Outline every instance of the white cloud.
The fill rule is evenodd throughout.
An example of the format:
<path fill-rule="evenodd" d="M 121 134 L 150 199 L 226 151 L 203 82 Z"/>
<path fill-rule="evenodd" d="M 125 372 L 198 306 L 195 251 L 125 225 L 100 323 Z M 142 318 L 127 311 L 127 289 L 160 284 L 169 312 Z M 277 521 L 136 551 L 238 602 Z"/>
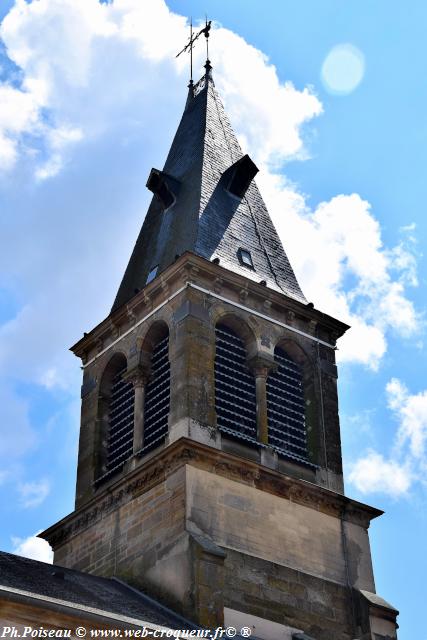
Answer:
<path fill-rule="evenodd" d="M 44 164 L 36 168 L 35 173 L 35 177 L 42 180 L 53 177 L 62 169 L 63 161 L 62 151 L 69 145 L 73 143 L 78 142 L 83 139 L 83 133 L 80 129 L 71 127 L 66 125 L 63 125 L 55 129 L 51 129 L 46 136 L 46 141 L 50 154 Z"/>
<path fill-rule="evenodd" d="M 37 127 L 37 105 L 32 95 L 26 91 L 16 89 L 6 84 L 0 84 L 0 169 L 9 169 L 13 167 L 16 161 L 18 153 L 18 139 L 15 137 L 23 132 Z"/>
<path fill-rule="evenodd" d="M 349 481 L 360 491 L 365 494 L 376 492 L 383 492 L 395 497 L 404 496 L 417 481 L 426 484 L 425 477 L 427 469 L 427 453 L 425 448 L 427 437 L 427 390 L 411 394 L 405 384 L 397 378 L 393 378 L 386 384 L 386 394 L 388 407 L 393 413 L 398 422 L 398 427 L 391 439 L 392 444 L 389 458 L 385 459 L 381 454 L 371 449 L 350 467 Z"/>
<path fill-rule="evenodd" d="M 399 497 L 407 493 L 410 487 L 412 478 L 411 473 L 408 467 L 400 464 L 394 460 L 387 460 L 380 454 L 370 450 L 365 457 L 361 458 L 351 466 L 349 477 L 349 481 L 360 491 L 364 494 L 379 492 L 387 494 L 393 497 Z"/>
<path fill-rule="evenodd" d="M 388 407 L 397 413 L 399 413 L 400 409 L 406 402 L 408 395 L 408 389 L 399 379 L 393 378 L 388 382 L 386 386 L 386 390 L 388 398 Z"/>
<path fill-rule="evenodd" d="M 388 397 L 388 403 L 390 407 L 396 415 L 400 423 L 397 438 L 397 446 L 400 451 L 408 443 L 412 456 L 418 459 L 424 459 L 426 455 L 425 447 L 427 436 L 427 390 L 414 394 L 410 394 L 407 388 L 400 380 L 393 378 L 387 385 L 386 389 Z"/>
<path fill-rule="evenodd" d="M 301 134 L 301 127 L 305 122 L 322 113 L 322 105 L 311 89 L 296 90 L 291 82 L 280 83 L 275 67 L 269 63 L 268 58 L 260 51 L 246 43 L 241 37 L 226 29 L 222 28 L 214 33 L 215 43 L 215 69 L 219 70 L 215 77 L 218 88 L 227 105 L 227 110 L 233 123 L 238 123 L 244 147 L 249 148 L 256 162 L 275 166 L 282 164 L 284 160 L 294 156 L 305 156 L 305 151 Z"/>
<path fill-rule="evenodd" d="M 352 328 L 340 341 L 337 357 L 341 361 L 357 362 L 376 370 L 387 349 L 387 332 L 392 330 L 404 336 L 416 334 L 420 327 L 420 319 L 411 301 L 406 297 L 405 284 L 416 285 L 415 257 L 409 244 L 403 242 L 391 251 L 383 246 L 380 225 L 371 211 L 370 205 L 357 194 L 336 196 L 328 202 L 320 203 L 313 211 L 309 208 L 303 196 L 297 194 L 281 175 L 264 174 L 259 180 L 275 224 L 285 244 L 286 249 L 308 299 L 314 302 L 316 307 L 349 324 Z"/>
<path fill-rule="evenodd" d="M 12 540 L 13 547 L 12 552 L 20 556 L 51 564 L 53 561 L 53 552 L 48 542 L 42 539 L 37 537 L 37 532 L 35 535 L 25 538 L 13 537 Z"/>
<path fill-rule="evenodd" d="M 0 131 L 0 168 L 7 169 L 11 168 L 15 163 L 17 154 L 14 142 L 10 138 L 6 137 L 5 133 Z"/>
<path fill-rule="evenodd" d="M 179 76 L 182 87 L 188 70 L 188 61 L 184 55 L 176 60 L 175 55 L 189 36 L 185 18 L 171 12 L 162 0 L 146 3 L 135 0 L 118 0 L 104 5 L 95 0 L 43 0 L 33 3 L 18 1 L 3 21 L 1 33 L 10 57 L 25 73 L 21 89 L 13 90 L 16 98 L 26 102 L 21 118 L 14 126 L 15 137 L 7 138 L 17 147 L 21 136 L 43 129 L 47 139 L 54 130 L 77 127 L 80 136 L 91 135 L 113 126 L 113 113 L 132 113 L 133 118 L 138 117 L 141 105 L 134 101 L 135 95 L 146 94 L 153 83 L 153 73 L 162 75 L 160 102 L 168 88 L 171 95 Z M 276 162 L 304 152 L 300 126 L 322 112 L 321 103 L 310 89 L 296 90 L 290 82 L 280 83 L 275 69 L 263 53 L 248 44 L 239 36 L 223 27 L 215 30 L 215 59 L 216 79 L 234 121 L 244 123 L 241 133 L 259 161 Z M 201 43 L 194 53 L 194 68 L 201 67 L 205 49 Z M 47 160 L 48 166 L 60 167 L 60 153 Z M 39 177 L 48 177 L 55 174 L 42 168 L 37 170 Z M 49 110 L 49 119 L 44 118 L 45 110 Z M 0 131 L 2 122 L 0 109 Z"/>
<path fill-rule="evenodd" d="M 34 508 L 41 505 L 50 493 L 50 484 L 46 479 L 38 481 L 22 483 L 18 485 L 18 491 L 20 495 L 20 502 L 24 508 Z"/>

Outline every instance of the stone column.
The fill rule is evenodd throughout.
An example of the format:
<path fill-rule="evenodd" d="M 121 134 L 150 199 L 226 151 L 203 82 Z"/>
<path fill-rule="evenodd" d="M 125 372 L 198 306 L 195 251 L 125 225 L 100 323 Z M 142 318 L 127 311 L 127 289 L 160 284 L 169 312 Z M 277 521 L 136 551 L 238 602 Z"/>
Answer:
<path fill-rule="evenodd" d="M 256 400 L 257 428 L 258 438 L 261 443 L 268 445 L 268 427 L 267 404 L 267 399 L 266 380 L 269 373 L 275 369 L 277 365 L 271 357 L 267 355 L 257 355 L 248 362 L 249 366 L 255 376 L 256 382 Z"/>
<path fill-rule="evenodd" d="M 144 414 L 145 390 L 148 379 L 148 371 L 144 368 L 140 366 L 136 366 L 135 368 L 127 372 L 123 377 L 133 384 L 135 396 L 134 397 L 134 421 L 133 444 L 133 452 L 134 454 L 141 450 L 144 444 Z"/>
<path fill-rule="evenodd" d="M 193 425 L 213 426 L 215 419 L 215 396 L 214 371 L 215 336 L 204 301 L 203 296 L 198 292 L 188 291 L 183 294 L 183 302 L 174 313 L 174 332 L 171 332 L 170 360 L 171 368 L 171 384 L 170 421 L 171 433 L 175 431 L 175 425 Z"/>

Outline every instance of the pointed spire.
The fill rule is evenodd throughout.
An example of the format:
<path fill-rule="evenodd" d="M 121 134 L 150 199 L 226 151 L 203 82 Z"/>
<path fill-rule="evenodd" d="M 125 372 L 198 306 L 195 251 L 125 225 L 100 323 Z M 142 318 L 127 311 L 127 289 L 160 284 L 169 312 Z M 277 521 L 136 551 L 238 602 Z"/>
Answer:
<path fill-rule="evenodd" d="M 190 251 L 208 260 L 218 262 L 223 267 L 305 303 L 304 297 L 263 200 L 253 179 L 258 170 L 248 155 L 244 155 L 233 131 L 213 82 L 211 65 L 208 59 L 205 65 L 206 73 L 194 86 L 190 83 L 186 106 L 163 169 L 151 171 L 147 186 L 154 195 L 113 306 L 113 311 L 132 298 L 136 289 L 142 290 L 153 272 L 157 275 L 174 262 L 177 255 Z"/>

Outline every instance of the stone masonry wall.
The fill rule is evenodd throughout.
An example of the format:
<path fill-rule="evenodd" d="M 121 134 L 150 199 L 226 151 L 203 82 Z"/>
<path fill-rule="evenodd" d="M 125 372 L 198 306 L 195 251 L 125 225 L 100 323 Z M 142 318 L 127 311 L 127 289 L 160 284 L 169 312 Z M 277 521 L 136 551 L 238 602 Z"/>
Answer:
<path fill-rule="evenodd" d="M 347 572 L 342 526 L 340 518 L 268 493 L 223 477 L 187 466 L 187 527 L 190 531 L 208 536 L 218 545 L 226 549 L 232 549 L 338 583 L 346 584 Z M 374 587 L 368 536 L 365 527 L 345 523 L 345 532 L 347 536 L 347 547 L 350 554 L 349 563 L 352 569 L 353 586 L 373 592 Z"/>
<path fill-rule="evenodd" d="M 116 575 L 136 586 L 146 588 L 178 610 L 182 610 L 181 603 L 190 599 L 191 579 L 191 570 L 188 557 L 188 536 L 185 532 L 185 467 L 182 467 L 154 487 L 103 514 L 96 520 L 65 543 L 55 549 L 54 563 L 106 577 Z"/>
<path fill-rule="evenodd" d="M 228 550 L 225 562 L 225 585 L 224 602 L 225 606 L 299 629 L 318 640 L 349 640 L 353 639 L 353 607 L 351 592 L 346 586 L 312 576 L 306 573 L 299 571 L 231 550 Z"/>

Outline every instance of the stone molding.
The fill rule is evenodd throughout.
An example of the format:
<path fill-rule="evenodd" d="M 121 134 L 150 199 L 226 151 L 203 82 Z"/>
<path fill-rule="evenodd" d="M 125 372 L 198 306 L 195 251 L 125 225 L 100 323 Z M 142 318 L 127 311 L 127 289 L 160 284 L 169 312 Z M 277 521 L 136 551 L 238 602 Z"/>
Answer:
<path fill-rule="evenodd" d="M 182 466 L 188 464 L 253 487 L 290 501 L 322 512 L 335 517 L 339 517 L 368 529 L 370 521 L 384 512 L 364 504 L 354 501 L 347 497 L 306 481 L 291 477 L 256 463 L 185 438 L 181 438 L 118 480 L 116 484 L 105 489 L 100 488 L 92 500 L 40 534 L 41 537 L 57 548 L 106 514 L 139 496 L 152 488 Z"/>
<path fill-rule="evenodd" d="M 287 318 L 290 324 L 296 325 L 296 319 L 300 317 L 307 325 L 307 332 L 314 335 L 320 330 L 328 334 L 332 345 L 348 329 L 347 325 L 282 293 L 262 286 L 205 259 L 190 252 L 186 252 L 157 278 L 134 296 L 128 303 L 114 312 L 76 343 L 71 349 L 75 355 L 86 361 L 92 352 L 95 356 L 100 345 L 105 345 L 114 337 L 120 337 L 147 313 L 152 313 L 153 309 L 166 300 L 183 286 L 197 279 L 198 284 L 210 287 L 214 290 L 218 289 L 218 282 L 221 281 L 221 292 L 227 291 L 237 301 L 241 302 L 241 291 L 245 292 L 244 300 L 246 305 L 265 312 L 267 307 L 272 320 Z"/>

